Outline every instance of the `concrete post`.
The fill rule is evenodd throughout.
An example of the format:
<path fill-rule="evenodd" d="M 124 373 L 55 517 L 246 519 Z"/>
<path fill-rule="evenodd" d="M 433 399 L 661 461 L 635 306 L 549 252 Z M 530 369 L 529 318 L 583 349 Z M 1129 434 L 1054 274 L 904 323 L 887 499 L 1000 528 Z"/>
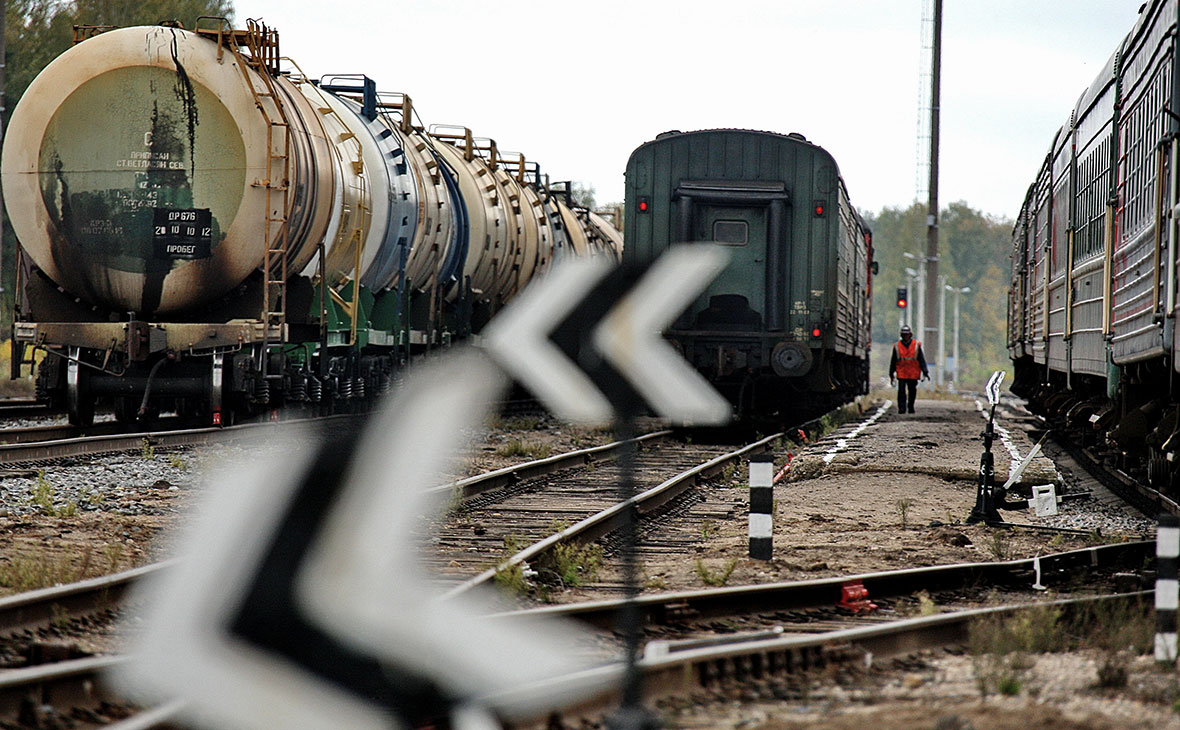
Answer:
<path fill-rule="evenodd" d="M 1180 518 L 1170 514 L 1162 514 L 1159 519 L 1157 534 L 1157 576 L 1155 592 L 1156 629 L 1155 640 L 1155 658 L 1157 662 L 1175 663 L 1177 659 L 1177 609 L 1180 602 L 1180 584 L 1177 579 L 1177 558 L 1180 554 Z"/>
<path fill-rule="evenodd" d="M 773 458 L 770 454 L 752 455 L 749 464 L 750 506 L 749 511 L 749 556 L 753 559 L 768 560 L 772 558 L 773 514 Z"/>

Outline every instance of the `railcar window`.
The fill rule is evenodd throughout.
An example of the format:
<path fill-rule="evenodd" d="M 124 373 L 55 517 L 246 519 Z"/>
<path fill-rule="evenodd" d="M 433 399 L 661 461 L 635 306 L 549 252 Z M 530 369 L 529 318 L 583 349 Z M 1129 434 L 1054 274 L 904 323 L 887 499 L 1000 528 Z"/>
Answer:
<path fill-rule="evenodd" d="M 736 220 L 716 220 L 713 225 L 713 238 L 715 242 L 727 245 L 746 245 L 748 238 L 748 225 L 746 221 Z"/>

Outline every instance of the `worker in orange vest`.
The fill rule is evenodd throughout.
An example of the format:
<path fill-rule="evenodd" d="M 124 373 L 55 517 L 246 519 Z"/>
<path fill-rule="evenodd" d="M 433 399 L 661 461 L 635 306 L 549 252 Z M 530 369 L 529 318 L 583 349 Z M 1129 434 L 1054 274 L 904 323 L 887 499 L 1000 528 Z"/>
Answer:
<path fill-rule="evenodd" d="M 913 413 L 918 379 L 929 380 L 928 370 L 920 342 L 913 339 L 911 328 L 907 325 L 903 325 L 900 330 L 900 341 L 893 346 L 889 370 L 891 384 L 896 384 L 898 389 L 898 413 Z"/>

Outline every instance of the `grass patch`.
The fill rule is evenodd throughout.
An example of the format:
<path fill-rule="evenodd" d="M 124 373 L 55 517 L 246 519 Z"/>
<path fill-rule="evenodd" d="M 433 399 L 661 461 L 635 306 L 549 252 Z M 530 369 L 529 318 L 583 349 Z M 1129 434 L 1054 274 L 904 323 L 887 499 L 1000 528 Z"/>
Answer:
<path fill-rule="evenodd" d="M 902 498 L 896 500 L 894 503 L 894 507 L 900 518 L 900 525 L 902 529 L 907 529 L 907 519 L 909 510 L 914 505 L 914 500 L 910 498 Z"/>
<path fill-rule="evenodd" d="M 569 587 L 576 587 L 595 580 L 602 566 L 604 556 L 602 547 L 596 544 L 583 545 L 569 542 L 557 544 L 553 549 L 551 572 L 562 585 Z"/>
<path fill-rule="evenodd" d="M 0 564 L 0 586 L 18 593 L 61 585 L 116 572 L 122 568 L 123 558 L 123 546 L 118 543 L 109 543 L 104 546 L 101 562 L 94 560 L 92 551 L 88 546 L 78 555 L 53 555 L 47 552 L 17 555 L 8 561 Z"/>
<path fill-rule="evenodd" d="M 981 694 L 1017 694 L 1023 690 L 1035 654 L 1086 649 L 1100 651 L 1104 657 L 1096 670 L 1095 684 L 1100 687 L 1126 687 L 1130 656 L 1152 652 L 1154 642 L 1154 619 L 1146 602 L 1101 601 L 1071 612 L 1049 606 L 1023 611 L 1009 617 L 989 617 L 973 623 L 969 631 L 969 649 L 972 655 L 976 681 Z"/>
<path fill-rule="evenodd" d="M 988 544 L 988 548 L 992 556 L 998 561 L 1005 561 L 1010 559 L 1012 551 L 1011 546 L 1011 536 L 1001 529 L 997 529 L 992 531 L 990 540 Z"/>
<path fill-rule="evenodd" d="M 81 578 L 80 571 L 71 565 L 71 561 L 66 557 L 54 558 L 45 555 L 37 556 L 18 556 L 0 567 L 0 585 L 10 589 L 15 592 L 24 592 L 77 581 Z"/>
<path fill-rule="evenodd" d="M 45 514 L 52 517 L 73 517 L 77 515 L 79 510 L 77 502 L 70 502 L 58 507 L 56 503 L 56 489 L 45 476 L 44 470 L 38 472 L 33 488 L 31 502 L 42 509 Z"/>
<path fill-rule="evenodd" d="M 667 590 L 668 587 L 666 582 L 661 576 L 654 576 L 646 579 L 644 583 L 644 588 L 648 590 L 661 591 Z"/>
<path fill-rule="evenodd" d="M 155 451 L 154 447 L 146 437 L 142 439 L 141 455 L 144 460 L 154 460 L 155 456 Z"/>
<path fill-rule="evenodd" d="M 519 552 L 522 546 L 520 539 L 514 536 L 505 536 L 504 541 L 504 548 L 502 556 L 497 565 L 494 578 L 495 583 L 501 588 L 515 595 L 524 595 L 529 592 L 531 585 L 528 580 L 522 564 L 501 565 L 508 559 Z"/>
<path fill-rule="evenodd" d="M 695 566 L 695 572 L 700 579 L 705 585 L 713 587 L 721 587 L 726 585 L 736 566 L 737 562 L 736 558 L 729 559 L 724 567 L 715 571 L 706 566 L 701 559 L 697 560 Z"/>
<path fill-rule="evenodd" d="M 701 538 L 704 542 L 709 540 L 720 532 L 720 527 L 717 522 L 710 520 L 706 520 L 702 522 L 700 529 Z"/>
<path fill-rule="evenodd" d="M 527 457 L 531 459 L 540 459 L 548 457 L 551 453 L 551 448 L 547 445 L 530 442 L 517 439 L 514 439 L 500 446 L 496 450 L 496 454 L 501 457 L 507 458 L 518 457 Z"/>

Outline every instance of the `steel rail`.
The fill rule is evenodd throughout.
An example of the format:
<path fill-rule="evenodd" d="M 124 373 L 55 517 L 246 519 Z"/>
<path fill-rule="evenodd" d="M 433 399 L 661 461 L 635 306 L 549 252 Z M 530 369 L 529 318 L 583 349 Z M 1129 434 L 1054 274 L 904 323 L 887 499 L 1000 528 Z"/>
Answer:
<path fill-rule="evenodd" d="M 188 703 L 182 700 L 173 700 L 147 710 L 144 710 L 117 722 L 106 726 L 108 730 L 147 730 L 165 725 L 173 728 L 172 722 Z"/>
<path fill-rule="evenodd" d="M 689 694 L 728 680 L 760 679 L 823 667 L 835 661 L 860 661 L 868 664 L 924 650 L 966 644 L 972 622 L 1053 607 L 1069 613 L 1105 602 L 1129 603 L 1149 601 L 1153 591 L 1131 593 L 1068 599 L 1029 604 L 971 609 L 811 635 L 796 635 L 686 650 L 644 658 L 639 661 L 646 703 L 661 697 Z M 614 663 L 487 697 L 486 702 L 519 726 L 529 726 L 556 717 L 569 724 L 578 718 L 595 721 L 618 706 L 621 696 L 622 663 Z M 581 697 L 573 703 L 562 706 L 555 702 L 543 709 L 536 708 L 536 697 Z"/>
<path fill-rule="evenodd" d="M 76 707 L 80 706 L 95 707 L 105 701 L 116 701 L 116 697 L 107 687 L 102 675 L 126 661 L 126 656 L 104 656 L 71 660 L 33 667 L 6 670 L 0 673 L 0 717 L 16 718 L 23 704 L 31 698 L 37 704 Z"/>
<path fill-rule="evenodd" d="M 0 464 L 15 464 L 72 457 L 141 450 L 145 443 L 153 447 L 164 448 L 183 446 L 196 446 L 227 442 L 261 433 L 263 429 L 274 429 L 280 432 L 287 429 L 308 428 L 309 424 L 319 425 L 339 421 L 346 424 L 360 420 L 362 416 L 347 414 L 309 419 L 290 420 L 273 423 L 253 423 L 224 427 L 208 427 L 171 430 L 164 429 L 144 432 L 99 434 L 28 443 L 0 444 Z M 4 432 L 0 430 L 0 441 L 4 440 Z"/>
<path fill-rule="evenodd" d="M 110 575 L 69 584 L 20 593 L 0 599 L 0 635 L 12 634 L 22 630 L 43 627 L 64 614 L 70 616 L 92 613 L 117 606 L 133 585 L 141 579 L 169 568 L 175 561 L 169 560 Z M 615 458 L 626 442 L 613 442 L 607 444 L 560 454 L 519 464 L 432 488 L 430 492 L 449 492 L 457 489 L 467 499 L 495 488 L 512 484 L 527 478 L 533 478 L 578 465 Z M 637 437 L 633 442 L 640 443 L 655 441 L 671 435 L 671 431 L 663 430 Z"/>
<path fill-rule="evenodd" d="M 70 617 L 90 614 L 116 607 L 123 601 L 131 587 L 140 580 L 170 567 L 174 561 L 165 561 L 101 577 L 89 579 L 65 585 L 35 590 L 0 598 L 0 636 L 46 626 L 65 615 Z"/>
<path fill-rule="evenodd" d="M 645 701 L 672 695 L 683 695 L 733 679 L 758 679 L 823 667 L 833 662 L 859 660 L 867 664 L 923 650 L 964 644 L 974 621 L 1052 607 L 1068 613 L 1106 602 L 1130 603 L 1151 598 L 1152 590 L 1117 595 L 1056 600 L 1042 603 L 972 609 L 804 636 L 782 636 L 695 648 L 645 657 L 638 663 L 644 679 Z M 612 663 L 484 698 L 488 705 L 518 724 L 544 721 L 555 716 L 567 721 L 572 717 L 599 718 L 618 704 L 623 670 L 621 663 Z M 107 688 L 102 676 L 129 660 L 123 655 L 65 661 L 38 667 L 0 672 L 0 715 L 13 718 L 29 697 L 58 707 L 95 706 L 104 701 L 119 701 Z M 124 730 L 141 730 L 174 719 L 185 703 L 177 699 L 111 726 Z M 538 710 L 536 697 L 558 698 L 566 705 L 555 705 Z"/>
<path fill-rule="evenodd" d="M 639 515 L 650 514 L 704 479 L 719 473 L 726 465 L 749 453 L 763 450 L 785 434 L 776 433 L 736 450 L 709 460 L 675 476 L 654 487 L 623 502 L 618 503 L 527 547 L 493 567 L 465 581 L 445 592 L 444 597 L 452 597 L 492 580 L 497 573 L 539 558 L 561 544 L 569 542 L 588 542 L 610 533 L 622 525 L 629 510 L 635 509 Z"/>
<path fill-rule="evenodd" d="M 641 625 L 659 625 L 686 618 L 703 619 L 785 610 L 798 610 L 836 605 L 840 599 L 843 586 L 851 582 L 862 582 L 871 598 L 909 595 L 919 590 L 947 590 L 985 582 L 995 584 L 1028 578 L 1039 562 L 1044 582 L 1050 573 L 1079 568 L 1112 567 L 1128 561 L 1137 563 L 1154 554 L 1155 541 L 1138 541 L 1100 546 L 1010 561 L 968 563 L 859 574 L 812 580 L 641 595 L 635 599 Z M 609 599 L 504 612 L 496 616 L 529 616 L 566 618 L 605 629 L 614 627 L 624 599 Z"/>
<path fill-rule="evenodd" d="M 41 417 L 55 413 L 48 405 L 31 400 L 2 400 L 0 404 L 0 419 Z"/>
<path fill-rule="evenodd" d="M 1057 429 L 1052 429 L 1050 435 L 1056 445 L 1068 454 L 1091 476 L 1136 509 L 1146 516 L 1153 519 L 1157 517 L 1160 509 L 1180 517 L 1180 505 L 1174 500 L 1160 492 L 1131 478 L 1120 471 L 1112 471 L 1106 468 L 1086 449 L 1078 446 Z"/>
<path fill-rule="evenodd" d="M 604 461 L 616 458 L 624 445 L 633 443 L 640 444 L 665 438 L 674 433 L 669 430 L 661 430 L 629 440 L 615 442 L 555 455 L 545 458 L 506 467 L 482 474 L 459 480 L 453 483 L 430 488 L 428 493 L 457 493 L 463 501 L 495 489 L 513 485 L 523 480 L 536 478 L 576 466 L 588 464 L 600 460 Z"/>

